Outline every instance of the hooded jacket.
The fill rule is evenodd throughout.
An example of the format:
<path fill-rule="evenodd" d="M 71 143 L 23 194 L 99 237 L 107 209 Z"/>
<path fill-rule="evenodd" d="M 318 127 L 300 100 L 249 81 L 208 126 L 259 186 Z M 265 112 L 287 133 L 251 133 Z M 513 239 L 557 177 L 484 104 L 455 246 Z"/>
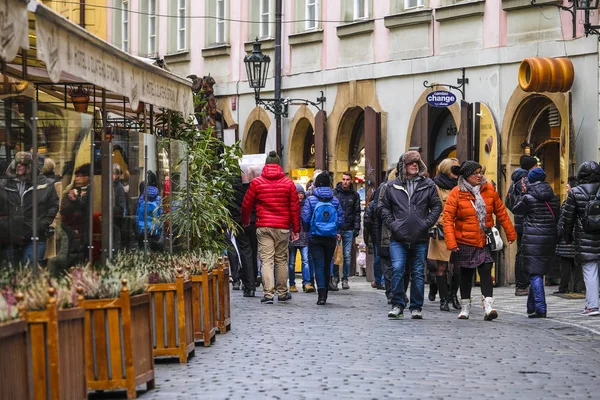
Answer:
<path fill-rule="evenodd" d="M 21 181 L 17 178 L 15 166 L 11 164 L 6 170 L 7 180 L 0 182 L 0 243 L 7 243 L 17 245 L 22 245 L 30 242 L 34 234 L 41 240 L 45 240 L 47 232 L 59 210 L 59 199 L 53 184 L 44 175 L 37 175 L 37 232 L 33 232 L 33 193 L 34 189 L 30 179 L 24 180 L 24 189 L 21 194 L 19 188 Z"/>
<path fill-rule="evenodd" d="M 512 183 L 507 192 L 505 200 L 505 204 L 506 208 L 513 212 L 514 218 L 514 226 L 516 231 L 518 235 L 521 235 L 523 230 L 522 223 L 523 225 L 523 216 L 518 214 L 514 210 L 514 206 L 519 201 L 522 194 L 522 179 L 525 178 L 524 182 L 527 184 L 528 171 L 522 168 L 518 168 L 512 173 L 511 177 Z"/>
<path fill-rule="evenodd" d="M 425 164 L 419 160 L 419 174 L 411 180 L 407 179 L 404 163 L 399 163 L 398 170 L 398 178 L 386 184 L 385 192 L 380 200 L 380 214 L 383 222 L 391 232 L 393 239 L 404 244 L 412 244 L 425 243 L 429 241 L 428 231 L 436 222 L 442 211 L 442 206 L 435 183 L 424 175 L 427 170 Z"/>
<path fill-rule="evenodd" d="M 342 189 L 342 184 L 340 181 L 336 186 L 334 193 L 335 196 L 339 201 L 344 212 L 344 225 L 341 227 L 341 231 L 360 230 L 361 223 L 360 219 L 361 213 L 361 203 L 360 196 L 354 189 L 353 184 L 347 189 Z"/>
<path fill-rule="evenodd" d="M 310 236 L 310 227 L 314 209 L 319 201 L 326 202 L 330 201 L 337 211 L 338 234 L 343 230 L 341 228 L 344 224 L 344 213 L 339 200 L 335 197 L 330 187 L 317 187 L 313 189 L 313 194 L 305 200 L 301 215 L 303 228 L 305 232 L 309 232 L 309 238 Z"/>
<path fill-rule="evenodd" d="M 547 274 L 551 263 L 554 259 L 557 240 L 557 221 L 559 209 L 559 201 L 549 183 L 541 181 L 528 184 L 527 191 L 513 207 L 514 214 L 523 216 L 521 249 L 523 256 L 523 262 L 529 274 L 534 275 L 543 275 Z"/>
<path fill-rule="evenodd" d="M 292 231 L 296 233 L 300 232 L 300 212 L 298 195 L 295 185 L 290 179 L 286 177 L 280 165 L 276 164 L 266 164 L 264 167 L 260 176 L 252 180 L 244 198 L 241 211 L 241 221 L 244 226 L 249 225 L 252 210 L 256 207 L 256 227 L 267 227 L 281 229 L 289 229 L 292 225 Z"/>
<path fill-rule="evenodd" d="M 459 178 L 459 185 L 452 189 L 446 201 L 443 218 L 444 239 L 448 250 L 454 249 L 458 247 L 462 244 L 478 247 L 483 247 L 486 243 L 486 237 L 480 226 L 473 203 L 476 197 L 461 185 L 461 181 Z M 495 214 L 499 223 L 501 224 L 510 242 L 516 240 L 516 232 L 511 222 L 505 207 L 492 184 L 485 182 L 481 184 L 480 193 L 486 205 L 486 217 L 485 224 L 486 228 L 490 228 L 495 225 L 493 214 Z"/>
<path fill-rule="evenodd" d="M 583 230 L 582 221 L 587 203 L 597 194 L 600 189 L 600 168 L 596 162 L 588 161 L 583 163 L 580 167 L 577 178 L 579 184 L 570 190 L 565 202 L 563 215 L 564 227 L 563 235 L 567 244 L 574 243 L 575 245 L 576 259 L 581 263 L 600 260 L 600 233 L 588 233 Z"/>
<path fill-rule="evenodd" d="M 158 189 L 154 186 L 147 186 L 147 199 L 148 203 L 156 203 L 156 207 L 153 211 L 146 207 L 144 200 L 144 193 L 140 197 L 141 201 L 138 202 L 137 215 L 137 230 L 138 234 L 143 234 L 146 229 L 149 235 L 157 236 L 161 234 L 160 226 L 156 226 L 156 217 L 162 215 L 161 200 Z M 145 215 L 146 211 L 148 215 Z"/>

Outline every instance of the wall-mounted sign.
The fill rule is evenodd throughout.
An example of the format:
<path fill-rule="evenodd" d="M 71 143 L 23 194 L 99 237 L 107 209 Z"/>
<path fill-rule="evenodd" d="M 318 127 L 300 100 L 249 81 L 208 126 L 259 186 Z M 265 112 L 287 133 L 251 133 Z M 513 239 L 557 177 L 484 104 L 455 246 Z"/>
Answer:
<path fill-rule="evenodd" d="M 491 110 L 483 103 L 479 103 L 480 108 L 479 117 L 479 155 L 478 162 L 482 165 L 484 175 L 489 183 L 498 183 L 498 146 L 499 148 L 498 137 L 495 122 Z"/>
<path fill-rule="evenodd" d="M 453 93 L 446 91 L 434 91 L 427 95 L 426 100 L 428 104 L 434 107 L 441 108 L 450 106 L 456 102 L 456 97 Z"/>

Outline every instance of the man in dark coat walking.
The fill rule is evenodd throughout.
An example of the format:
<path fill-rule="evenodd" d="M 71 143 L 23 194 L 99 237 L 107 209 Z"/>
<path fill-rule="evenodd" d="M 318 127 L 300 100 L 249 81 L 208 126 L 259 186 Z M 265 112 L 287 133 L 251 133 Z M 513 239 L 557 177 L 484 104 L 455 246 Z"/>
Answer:
<path fill-rule="evenodd" d="M 584 229 L 583 222 L 588 203 L 595 198 L 600 197 L 600 167 L 596 161 L 586 161 L 579 168 L 577 179 L 579 185 L 571 190 L 568 195 L 564 208 L 564 229 L 563 233 L 566 243 L 575 243 L 576 261 L 582 265 L 586 294 L 586 305 L 582 315 L 595 316 L 600 315 L 598 300 L 598 265 L 600 261 L 600 232 L 589 232 Z"/>
<path fill-rule="evenodd" d="M 523 194 L 513 208 L 515 215 L 523 216 L 523 227 L 521 249 L 523 256 L 523 263 L 529 275 L 530 281 L 530 289 L 527 304 L 527 312 L 530 318 L 546 318 L 546 305 L 544 289 L 544 277 L 548 272 L 550 265 L 555 259 L 554 251 L 557 243 L 557 220 L 559 208 L 559 201 L 549 183 L 545 182 L 546 174 L 541 168 L 533 168 L 528 175 L 528 185 L 522 189 Z"/>
<path fill-rule="evenodd" d="M 425 176 L 427 169 L 418 152 L 410 151 L 401 156 L 398 163 L 398 178 L 386 184 L 386 191 L 381 200 L 381 216 L 384 223 L 391 232 L 390 251 L 393 269 L 392 290 L 392 309 L 388 314 L 389 318 L 403 318 L 403 312 L 405 305 L 403 282 L 404 272 L 407 264 L 411 269 L 411 291 L 410 302 L 411 318 L 416 319 L 422 319 L 422 310 L 424 294 L 424 266 L 429 240 L 428 230 L 436 223 L 442 211 L 442 206 L 435 183 Z"/>
<path fill-rule="evenodd" d="M 359 235 L 361 223 L 361 203 L 359 194 L 354 189 L 352 182 L 353 178 L 351 172 L 343 172 L 342 179 L 336 186 L 334 190 L 334 195 L 338 200 L 344 212 L 344 224 L 341 229 L 341 233 L 343 250 L 343 256 L 342 289 L 349 289 L 348 278 L 350 273 L 352 248 L 353 239 Z M 333 274 L 333 284 L 336 288 L 339 281 L 339 271 L 335 270 Z"/>

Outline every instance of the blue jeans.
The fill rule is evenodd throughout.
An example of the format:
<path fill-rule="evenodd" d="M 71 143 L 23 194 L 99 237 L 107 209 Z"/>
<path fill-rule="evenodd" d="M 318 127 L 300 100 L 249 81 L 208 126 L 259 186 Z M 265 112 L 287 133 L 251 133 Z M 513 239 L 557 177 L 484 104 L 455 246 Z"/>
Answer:
<path fill-rule="evenodd" d="M 392 283 L 392 305 L 397 306 L 404 309 L 406 305 L 404 299 L 405 292 L 403 284 L 405 268 L 408 263 L 411 269 L 410 302 L 409 309 L 412 310 L 416 309 L 421 310 L 423 305 L 424 297 L 424 268 L 428 247 L 428 243 L 413 244 L 409 245 L 392 240 L 390 241 L 390 252 L 393 270 Z"/>
<path fill-rule="evenodd" d="M 343 263 L 342 280 L 347 280 L 350 274 L 351 260 L 351 254 L 352 246 L 354 235 L 352 230 L 347 231 L 342 231 L 341 234 L 343 250 Z M 335 269 L 332 276 L 339 277 L 339 270 Z"/>
<path fill-rule="evenodd" d="M 383 285 L 383 276 L 381 266 L 381 261 L 380 257 L 378 253 L 377 246 L 373 246 L 373 267 L 374 281 L 376 284 L 380 284 Z"/>
<path fill-rule="evenodd" d="M 312 275 L 311 272 L 308 258 L 309 254 L 308 247 L 290 247 L 289 262 L 288 268 L 289 274 L 289 283 L 290 287 L 295 285 L 295 265 L 297 252 L 299 249 L 301 256 L 302 269 L 303 283 L 304 285 L 310 283 L 311 275 L 314 276 L 314 271 Z"/>
<path fill-rule="evenodd" d="M 19 263 L 25 264 L 29 264 L 30 268 L 33 264 L 33 242 L 30 242 L 21 246 L 13 245 L 8 246 L 6 254 L 9 261 L 13 266 L 18 266 Z M 38 240 L 38 255 L 37 253 L 38 260 L 38 265 L 43 265 L 44 258 L 46 246 L 46 240 Z"/>

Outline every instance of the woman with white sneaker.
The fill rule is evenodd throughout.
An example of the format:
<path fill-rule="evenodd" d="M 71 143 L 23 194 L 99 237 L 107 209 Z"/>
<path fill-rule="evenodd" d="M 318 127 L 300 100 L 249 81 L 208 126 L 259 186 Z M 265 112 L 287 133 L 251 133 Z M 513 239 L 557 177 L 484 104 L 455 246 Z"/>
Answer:
<path fill-rule="evenodd" d="M 452 172 L 459 177 L 457 186 L 451 190 L 446 202 L 443 214 L 443 221 L 444 237 L 448 250 L 452 251 L 450 262 L 460 269 L 461 280 L 460 284 L 461 302 L 461 310 L 458 319 L 469 319 L 471 304 L 471 292 L 473 279 L 476 268 L 480 276 L 481 290 L 483 297 L 482 302 L 484 309 L 484 320 L 490 321 L 498 317 L 497 311 L 493 307 L 493 286 L 491 270 L 494 261 L 489 247 L 486 243 L 486 237 L 485 230 L 495 225 L 493 218 L 493 213 L 504 229 L 510 243 L 516 240 L 516 233 L 504 206 L 493 185 L 487 182 L 482 172 L 482 166 L 474 161 L 465 161 L 459 166 L 452 166 Z"/>

